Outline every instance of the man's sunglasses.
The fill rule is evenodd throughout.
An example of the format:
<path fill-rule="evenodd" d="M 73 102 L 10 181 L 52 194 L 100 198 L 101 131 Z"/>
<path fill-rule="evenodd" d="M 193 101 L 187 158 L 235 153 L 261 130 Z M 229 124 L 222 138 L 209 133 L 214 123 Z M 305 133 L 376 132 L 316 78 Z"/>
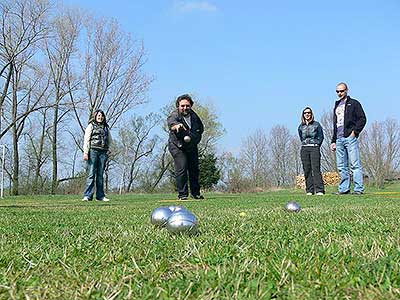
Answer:
<path fill-rule="evenodd" d="M 342 93 L 346 91 L 347 90 L 336 90 L 336 93 Z"/>

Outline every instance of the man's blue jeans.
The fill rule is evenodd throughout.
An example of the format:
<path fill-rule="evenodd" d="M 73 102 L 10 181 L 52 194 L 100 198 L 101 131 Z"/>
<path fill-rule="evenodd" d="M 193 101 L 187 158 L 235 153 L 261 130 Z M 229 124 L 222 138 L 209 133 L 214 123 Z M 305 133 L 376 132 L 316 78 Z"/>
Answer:
<path fill-rule="evenodd" d="M 89 154 L 89 158 L 87 162 L 88 174 L 85 187 L 84 196 L 91 200 L 93 199 L 94 189 L 94 184 L 96 180 L 96 199 L 100 200 L 105 197 L 104 188 L 104 181 L 103 177 L 105 166 L 108 156 L 106 151 L 100 150 L 90 149 Z"/>
<path fill-rule="evenodd" d="M 350 169 L 353 175 L 354 185 L 354 192 L 364 192 L 362 164 L 361 164 L 358 138 L 350 136 L 348 137 L 344 137 L 337 139 L 336 144 L 336 157 L 337 167 L 339 171 L 341 178 L 339 188 L 339 192 L 343 193 L 344 192 L 350 191 Z"/>

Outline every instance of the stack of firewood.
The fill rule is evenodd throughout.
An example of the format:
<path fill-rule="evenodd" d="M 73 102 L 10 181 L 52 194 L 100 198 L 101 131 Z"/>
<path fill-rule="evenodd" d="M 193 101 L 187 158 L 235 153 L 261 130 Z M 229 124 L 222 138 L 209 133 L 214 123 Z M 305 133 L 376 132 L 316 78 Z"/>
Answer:
<path fill-rule="evenodd" d="M 325 185 L 328 186 L 335 186 L 339 184 L 340 182 L 340 175 L 336 172 L 325 172 L 327 173 L 322 173 L 323 180 Z M 305 189 L 305 179 L 304 175 L 299 175 L 297 176 L 296 177 L 296 188 L 303 189 Z"/>

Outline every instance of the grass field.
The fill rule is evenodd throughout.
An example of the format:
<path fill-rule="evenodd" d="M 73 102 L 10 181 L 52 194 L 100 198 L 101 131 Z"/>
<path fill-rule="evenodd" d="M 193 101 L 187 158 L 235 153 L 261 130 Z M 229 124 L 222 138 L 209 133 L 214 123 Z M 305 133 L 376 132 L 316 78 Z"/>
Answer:
<path fill-rule="evenodd" d="M 400 186 L 390 186 L 381 192 L 369 189 L 364 196 L 346 195 L 305 196 L 302 191 L 282 191 L 254 194 L 206 194 L 207 200 L 186 202 L 182 204 L 198 217 L 200 224 L 199 236 L 171 235 L 164 229 L 154 228 L 149 221 L 152 210 L 158 206 L 178 203 L 161 201 L 174 199 L 176 195 L 110 195 L 112 201 L 108 203 L 80 202 L 80 196 L 67 196 L 11 197 L 0 200 L 0 299 L 301 299 L 400 299 Z M 287 213 L 282 209 L 288 200 L 297 200 L 303 208 L 300 213 Z"/>

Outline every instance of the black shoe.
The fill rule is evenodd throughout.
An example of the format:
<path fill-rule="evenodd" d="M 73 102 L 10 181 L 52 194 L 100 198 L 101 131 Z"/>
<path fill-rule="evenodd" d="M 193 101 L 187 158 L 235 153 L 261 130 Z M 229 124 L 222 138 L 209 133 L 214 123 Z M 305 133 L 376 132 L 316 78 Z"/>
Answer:
<path fill-rule="evenodd" d="M 365 193 L 362 191 L 355 191 L 351 194 L 356 195 L 362 195 Z"/>
<path fill-rule="evenodd" d="M 179 201 L 184 200 L 188 200 L 188 197 L 186 196 L 179 196 L 178 199 Z"/>
<path fill-rule="evenodd" d="M 337 192 L 333 194 L 338 195 L 350 194 L 350 190 L 343 192 Z"/>
<path fill-rule="evenodd" d="M 204 196 L 200 194 L 198 195 L 193 195 L 192 198 L 200 200 L 200 199 L 204 199 Z"/>

